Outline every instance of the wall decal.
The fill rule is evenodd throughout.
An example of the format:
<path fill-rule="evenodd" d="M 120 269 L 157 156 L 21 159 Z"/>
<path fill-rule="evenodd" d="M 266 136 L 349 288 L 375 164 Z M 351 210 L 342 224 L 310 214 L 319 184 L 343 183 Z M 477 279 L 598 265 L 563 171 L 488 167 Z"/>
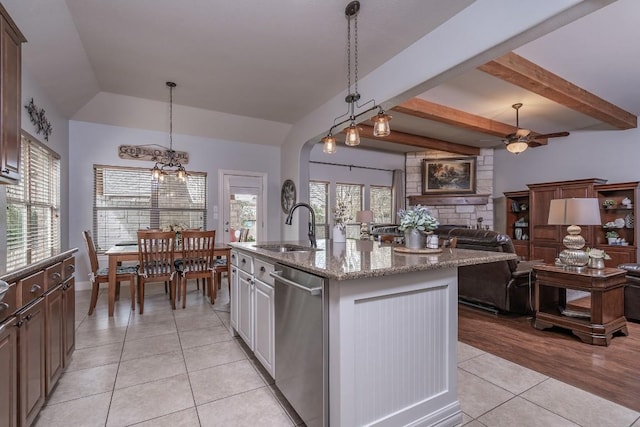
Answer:
<path fill-rule="evenodd" d="M 144 145 L 120 145 L 118 148 L 118 156 L 123 159 L 129 159 L 149 161 L 158 161 L 168 158 L 168 149 L 165 147 L 153 145 L 154 146 Z M 189 156 L 188 152 L 180 151 L 175 151 L 174 158 L 184 164 L 189 164 Z"/>
<path fill-rule="evenodd" d="M 36 133 L 38 134 L 43 133 L 44 139 L 48 141 L 53 129 L 51 123 L 47 119 L 45 115 L 45 110 L 36 106 L 34 103 L 33 97 L 25 107 L 27 109 L 30 119 L 32 123 L 36 128 Z"/>

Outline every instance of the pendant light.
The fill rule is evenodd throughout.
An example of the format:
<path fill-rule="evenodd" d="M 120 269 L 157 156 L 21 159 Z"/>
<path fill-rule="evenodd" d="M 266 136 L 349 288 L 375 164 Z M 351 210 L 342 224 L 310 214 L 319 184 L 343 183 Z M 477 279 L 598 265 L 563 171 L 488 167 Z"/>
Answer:
<path fill-rule="evenodd" d="M 373 134 L 377 137 L 384 137 L 390 135 L 390 128 L 389 123 L 391 116 L 385 113 L 382 107 L 377 105 L 373 98 L 362 105 L 357 104 L 361 96 L 358 91 L 358 33 L 357 16 L 360 9 L 360 1 L 352 1 L 345 7 L 345 15 L 348 21 L 347 36 L 348 78 L 347 94 L 345 101 L 348 105 L 348 112 L 334 119 L 334 123 L 326 136 L 322 139 L 323 145 L 323 152 L 331 154 L 336 152 L 336 140 L 333 134 L 334 129 L 349 122 L 349 125 L 346 131 L 346 137 L 345 144 L 349 146 L 356 146 L 360 144 L 360 133 L 361 129 L 357 126 L 357 119 L 361 116 L 373 110 L 378 109 L 378 114 L 370 119 L 374 122 L 374 129 Z M 355 115 L 356 108 L 361 108 L 373 102 L 373 106 Z M 354 89 L 351 93 L 351 81 L 352 73 L 354 80 Z M 353 55 L 351 50 L 352 42 L 352 22 L 354 27 L 353 36 Z M 348 117 L 337 124 L 336 121 L 348 115 Z M 353 74 L 351 64 L 353 56 L 354 68 Z"/>
<path fill-rule="evenodd" d="M 186 170 L 178 159 L 176 151 L 173 149 L 172 126 L 173 114 L 173 90 L 176 86 L 176 83 L 172 82 L 166 82 L 166 86 L 169 87 L 170 95 L 170 106 L 169 141 L 170 141 L 169 148 L 166 152 L 166 157 L 161 157 L 155 164 L 151 171 L 152 173 L 152 179 L 155 181 L 164 181 L 165 176 L 170 173 L 175 173 L 177 178 L 182 182 L 186 181 L 188 174 Z"/>

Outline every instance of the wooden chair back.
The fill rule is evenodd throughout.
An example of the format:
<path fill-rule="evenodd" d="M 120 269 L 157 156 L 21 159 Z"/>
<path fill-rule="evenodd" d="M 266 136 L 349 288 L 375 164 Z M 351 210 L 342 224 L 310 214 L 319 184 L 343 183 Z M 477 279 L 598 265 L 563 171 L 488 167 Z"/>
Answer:
<path fill-rule="evenodd" d="M 176 234 L 172 231 L 165 232 L 161 231 L 139 230 L 137 233 L 139 258 L 139 274 L 146 278 L 163 278 L 172 279 L 174 272 L 174 249 Z"/>
<path fill-rule="evenodd" d="M 182 232 L 182 266 L 183 274 L 187 276 L 212 274 L 214 255 L 215 236 L 216 230 L 202 231 L 193 231 L 189 230 Z"/>
<path fill-rule="evenodd" d="M 97 254 L 90 231 L 86 230 L 82 233 L 87 246 L 89 261 L 90 259 L 91 272 L 95 275 L 97 274 L 99 267 L 98 259 Z"/>

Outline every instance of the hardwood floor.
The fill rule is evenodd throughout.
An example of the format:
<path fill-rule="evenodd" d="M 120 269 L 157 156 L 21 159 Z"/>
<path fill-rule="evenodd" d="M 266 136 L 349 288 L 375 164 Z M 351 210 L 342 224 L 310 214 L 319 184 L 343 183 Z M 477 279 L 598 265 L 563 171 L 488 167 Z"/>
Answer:
<path fill-rule="evenodd" d="M 615 335 L 608 347 L 585 344 L 567 330 L 556 327 L 542 331 L 534 329 L 531 323 L 531 316 L 519 316 L 497 315 L 459 304 L 459 340 L 480 349 L 597 395 L 640 412 L 640 330 L 640 324 L 628 321 L 629 336 Z"/>

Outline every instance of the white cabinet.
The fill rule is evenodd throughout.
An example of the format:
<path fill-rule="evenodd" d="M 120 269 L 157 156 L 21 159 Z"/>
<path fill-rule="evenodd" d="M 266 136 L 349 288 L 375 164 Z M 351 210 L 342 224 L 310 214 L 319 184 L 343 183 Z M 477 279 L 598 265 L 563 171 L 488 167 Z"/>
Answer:
<path fill-rule="evenodd" d="M 275 328 L 274 324 L 275 312 L 273 278 L 268 274 L 274 270 L 273 264 L 238 251 L 234 259 L 235 249 L 232 253 L 231 282 L 232 295 L 231 306 L 231 325 L 254 353 L 256 357 L 270 374 L 274 377 L 275 343 Z M 232 265 L 235 259 L 236 264 Z"/>
<path fill-rule="evenodd" d="M 253 350 L 253 286 L 253 277 L 244 271 L 239 271 L 238 290 L 238 327 L 237 331 L 248 346 Z"/>

